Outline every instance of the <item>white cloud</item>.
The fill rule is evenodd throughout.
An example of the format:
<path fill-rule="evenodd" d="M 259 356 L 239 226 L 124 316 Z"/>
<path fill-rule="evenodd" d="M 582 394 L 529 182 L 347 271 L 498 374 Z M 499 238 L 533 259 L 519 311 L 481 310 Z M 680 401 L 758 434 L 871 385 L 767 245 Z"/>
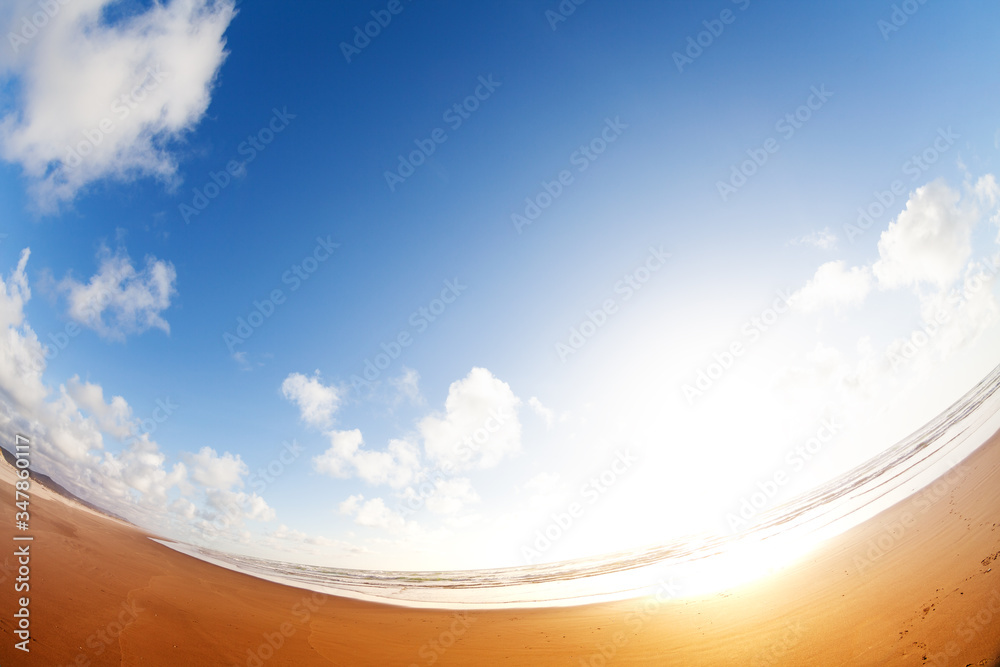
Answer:
<path fill-rule="evenodd" d="M 15 430 L 33 436 L 36 466 L 82 496 L 114 512 L 149 525 L 152 517 L 164 516 L 167 494 L 172 488 L 187 490 L 187 470 L 181 462 L 168 469 L 158 446 L 145 434 L 130 439 L 129 444 L 116 454 L 105 450 L 104 433 L 121 437 L 140 430 L 126 401 L 119 396 L 105 402 L 103 388 L 93 383 L 82 383 L 75 376 L 54 392 L 41 381 L 46 366 L 44 348 L 23 316 L 23 306 L 31 297 L 24 271 L 31 252 L 25 248 L 15 271 L 5 280 L 0 280 L 0 370 L 0 412 L 4 430 L 11 440 Z"/>
<path fill-rule="evenodd" d="M 988 174 L 982 177 L 971 187 L 972 191 L 978 200 L 989 208 L 995 208 L 1000 202 L 1000 185 L 998 185 L 993 174 Z M 994 216 L 993 220 L 997 220 L 996 216 Z"/>
<path fill-rule="evenodd" d="M 177 164 L 168 147 L 199 122 L 207 110 L 217 73 L 226 56 L 224 34 L 235 13 L 232 0 L 167 0 L 109 23 L 106 11 L 121 4 L 113 0 L 76 0 L 58 3 L 58 12 L 28 40 L 21 41 L 22 17 L 38 11 L 37 2 L 14 0 L 0 16 L 2 32 L 12 42 L 0 51 L 0 73 L 18 82 L 14 109 L 0 121 L 0 153 L 7 161 L 20 164 L 31 183 L 32 191 L 41 210 L 52 211 L 73 200 L 85 186 L 107 177 L 124 183 L 149 175 L 171 184 L 176 181 Z"/>
<path fill-rule="evenodd" d="M 320 536 L 314 536 L 298 530 L 292 529 L 282 523 L 277 529 L 268 533 L 268 536 L 280 540 L 312 545 L 319 546 L 330 546 L 335 544 L 334 540 Z"/>
<path fill-rule="evenodd" d="M 327 451 L 313 459 L 313 466 L 317 471 L 334 477 L 345 478 L 352 473 L 351 460 L 363 442 L 363 437 L 359 429 L 354 429 L 347 431 L 332 431 L 327 434 L 331 441 L 331 446 Z"/>
<path fill-rule="evenodd" d="M 336 477 L 344 478 L 355 475 L 371 484 L 387 484 L 395 488 L 400 488 L 415 481 L 420 465 L 418 447 L 404 440 L 391 440 L 386 451 L 371 451 L 363 448 L 363 438 L 359 429 L 347 431 L 331 431 L 327 433 L 332 445 L 322 454 L 313 459 L 314 468 L 319 472 Z"/>
<path fill-rule="evenodd" d="M 837 260 L 825 263 L 818 268 L 814 276 L 806 285 L 791 296 L 789 302 L 792 307 L 803 312 L 813 312 L 829 307 L 852 306 L 861 305 L 872 288 L 872 279 L 870 270 L 866 267 L 853 267 L 848 269 L 845 262 Z"/>
<path fill-rule="evenodd" d="M 418 447 L 404 440 L 395 439 L 390 441 L 386 452 L 358 449 L 352 461 L 360 478 L 372 484 L 388 484 L 394 488 L 400 488 L 413 482 L 420 465 Z"/>
<path fill-rule="evenodd" d="M 303 562 L 302 555 L 308 554 L 329 562 L 335 559 L 342 560 L 346 557 L 359 556 L 370 552 L 367 548 L 294 529 L 282 523 L 277 529 L 268 532 L 254 541 L 258 545 L 289 554 L 292 560 L 296 562 Z"/>
<path fill-rule="evenodd" d="M 299 408 L 302 420 L 308 424 L 317 427 L 329 426 L 333 415 L 340 403 L 340 394 L 335 387 L 324 385 L 321 381 L 317 370 L 312 379 L 300 373 L 290 373 L 283 382 L 281 388 L 282 393 L 285 398 L 296 403 Z"/>
<path fill-rule="evenodd" d="M 88 411 L 97 422 L 97 427 L 104 432 L 122 440 L 126 439 L 133 432 L 134 426 L 131 421 L 132 412 L 130 407 L 123 397 L 119 396 L 113 397 L 110 403 L 105 403 L 102 386 L 90 383 L 81 383 L 78 376 L 74 376 L 67 383 L 67 392 L 77 405 Z"/>
<path fill-rule="evenodd" d="M 535 512 L 551 509 L 559 505 L 564 505 L 568 498 L 569 486 L 558 473 L 540 472 L 530 478 L 516 489 L 519 494 L 527 494 L 526 507 L 528 511 Z"/>
<path fill-rule="evenodd" d="M 247 494 L 241 492 L 237 494 L 238 500 L 246 509 L 246 517 L 253 520 L 262 521 L 269 521 L 274 519 L 276 515 L 275 511 L 268 505 L 264 499 L 255 493 Z"/>
<path fill-rule="evenodd" d="M 874 263 L 872 270 L 881 287 L 892 288 L 930 284 L 945 290 L 960 277 L 963 268 L 971 255 L 971 233 L 979 215 L 974 202 L 969 201 L 962 205 L 960 193 L 938 180 L 918 188 L 910 197 L 904 209 L 882 234 L 878 246 L 880 259 Z"/>
<path fill-rule="evenodd" d="M 966 271 L 965 277 L 957 287 L 949 292 L 923 296 L 921 300 L 921 318 L 924 323 L 923 333 L 928 333 L 926 347 L 938 359 L 946 359 L 958 351 L 967 347 L 973 343 L 1000 319 L 1000 308 L 993 294 L 998 277 L 981 262 L 971 262 Z M 889 355 L 900 352 L 912 341 L 912 336 L 894 341 L 890 348 Z"/>
<path fill-rule="evenodd" d="M 175 292 L 176 272 L 172 264 L 151 256 L 146 258 L 146 267 L 140 272 L 135 269 L 129 257 L 121 250 L 112 255 L 107 248 L 102 248 L 98 255 L 100 261 L 98 273 L 92 276 L 87 283 L 80 283 L 69 276 L 59 283 L 59 289 L 67 295 L 69 317 L 80 324 L 96 331 L 100 336 L 115 340 L 123 340 L 127 334 L 141 333 L 151 328 L 158 328 L 169 334 L 169 325 L 160 314 L 170 306 L 170 298 Z"/>
<path fill-rule="evenodd" d="M 356 524 L 368 527 L 374 527 L 386 529 L 401 529 L 407 524 L 401 515 L 388 508 L 382 498 L 375 498 L 365 501 L 363 495 L 354 495 L 339 504 L 339 511 L 343 514 L 353 517 Z"/>
<path fill-rule="evenodd" d="M 287 542 L 293 542 L 299 545 L 308 544 L 313 546 L 326 547 L 332 546 L 336 544 L 340 546 L 350 546 L 335 541 L 321 535 L 311 535 L 287 526 L 282 523 L 277 529 L 267 533 L 268 537 Z"/>
<path fill-rule="evenodd" d="M 182 461 L 169 465 L 167 458 L 133 414 L 132 408 L 121 395 L 106 399 L 104 387 L 92 382 L 83 382 L 75 375 L 53 392 L 41 379 L 46 367 L 45 350 L 23 315 L 23 306 L 31 297 L 24 271 L 30 252 L 25 248 L 16 269 L 5 279 L 0 279 L 0 437 L 12 442 L 15 433 L 26 433 L 32 440 L 33 466 L 84 499 L 157 532 L 187 540 L 221 537 L 248 545 L 252 536 L 243 526 L 245 520 L 270 521 L 276 514 L 259 495 L 231 490 L 242 485 L 248 469 L 239 457 L 227 452 L 220 455 L 207 446 L 195 454 L 181 454 Z M 110 451 L 104 442 L 107 434 L 126 441 L 118 451 Z"/>
<path fill-rule="evenodd" d="M 5 327 L 22 325 L 23 319 L 23 306 L 30 299 L 31 295 L 25 272 L 26 265 L 30 255 L 30 249 L 25 248 L 22 252 L 15 270 L 11 274 L 6 282 L 0 280 L 3 290 L 2 298 L 0 298 L 0 325 Z"/>
<path fill-rule="evenodd" d="M 211 488 L 206 491 L 206 505 L 212 512 L 207 513 L 209 519 L 214 522 L 214 529 L 219 530 L 225 528 L 239 528 L 243 526 L 245 520 L 269 521 L 275 518 L 276 514 L 273 508 L 269 507 L 265 500 L 255 493 L 236 492 L 220 488 Z"/>
<path fill-rule="evenodd" d="M 197 515 L 197 506 L 186 498 L 178 498 L 169 505 L 170 511 L 189 521 L 195 519 Z"/>
<path fill-rule="evenodd" d="M 434 489 L 426 500 L 426 507 L 433 513 L 444 515 L 455 515 L 464 509 L 466 505 L 479 502 L 480 498 L 473 488 L 469 478 L 452 478 L 439 480 L 436 484 Z"/>
<path fill-rule="evenodd" d="M 974 186 L 973 190 L 977 199 L 987 207 L 992 213 L 990 220 L 994 225 L 998 227 L 998 234 L 995 241 L 1000 245 L 1000 187 L 992 174 L 988 174 L 979 179 Z"/>
<path fill-rule="evenodd" d="M 139 493 L 144 501 L 158 505 L 165 503 L 168 491 L 174 487 L 188 488 L 186 468 L 183 463 L 176 463 L 169 473 L 164 466 L 166 458 L 159 449 L 158 445 L 144 437 L 134 441 L 117 456 L 106 452 L 100 468 L 108 477 L 119 480 Z"/>
<path fill-rule="evenodd" d="M 822 249 L 827 250 L 836 248 L 838 240 L 836 235 L 832 233 L 828 227 L 826 228 L 792 240 L 788 242 L 788 245 L 810 245 Z"/>
<path fill-rule="evenodd" d="M 548 429 L 551 429 L 553 425 L 555 416 L 552 410 L 544 406 L 537 397 L 531 397 L 528 402 L 528 404 L 535 413 L 544 420 Z"/>
<path fill-rule="evenodd" d="M 351 516 L 357 513 L 364 499 L 364 495 L 359 494 L 350 496 L 339 504 L 338 510 L 342 514 Z"/>
<path fill-rule="evenodd" d="M 400 397 L 404 397 L 413 404 L 417 405 L 423 402 L 419 387 L 419 373 L 413 369 L 408 368 L 404 368 L 401 376 L 389 380 L 390 385 L 395 389 Z"/>
<path fill-rule="evenodd" d="M 236 351 L 231 355 L 232 359 L 236 361 L 240 369 L 244 371 L 249 371 L 253 370 L 253 366 L 249 362 L 246 351 Z"/>
<path fill-rule="evenodd" d="M 424 440 L 424 450 L 431 459 L 441 464 L 450 463 L 457 470 L 475 468 L 488 468 L 497 465 L 504 457 L 519 452 L 521 445 L 521 425 L 517 415 L 517 409 L 521 402 L 506 383 L 494 377 L 486 368 L 473 368 L 465 378 L 451 384 L 445 404 L 445 414 L 428 416 L 419 423 L 418 428 Z"/>
<path fill-rule="evenodd" d="M 504 457 L 520 450 L 521 427 L 516 411 L 521 402 L 512 392 L 507 384 L 497 379 L 487 369 L 473 368 L 467 377 L 451 384 L 445 406 L 445 415 L 429 415 L 418 423 L 418 434 L 423 440 L 423 449 L 427 459 L 452 474 L 464 469 L 493 467 Z M 430 471 L 422 464 L 420 447 L 410 439 L 391 439 L 385 451 L 365 449 L 360 429 L 342 431 L 332 430 L 327 432 L 331 445 L 325 452 L 313 458 L 313 467 L 319 472 L 338 478 L 356 477 L 374 485 L 386 485 L 399 489 L 426 478 Z M 546 414 L 544 407 L 536 401 L 538 407 Z"/>
<path fill-rule="evenodd" d="M 563 492 L 565 486 L 559 474 L 555 473 L 541 472 L 532 477 L 522 485 L 519 489 L 538 495 L 548 495 Z"/>
<path fill-rule="evenodd" d="M 811 280 L 790 298 L 791 305 L 801 312 L 812 312 L 831 307 L 856 306 L 864 302 L 874 283 L 885 289 L 916 287 L 925 311 L 933 294 L 919 288 L 929 285 L 937 288 L 937 298 L 941 299 L 967 268 L 972 252 L 972 231 L 986 214 L 993 223 L 1000 224 L 1000 187 L 992 174 L 987 174 L 974 183 L 968 178 L 964 186 L 965 196 L 939 179 L 916 189 L 911 195 L 904 209 L 882 234 L 878 243 L 879 259 L 869 267 L 847 267 L 844 261 L 831 261 L 820 266 Z"/>
<path fill-rule="evenodd" d="M 187 463 L 191 468 L 190 477 L 207 488 L 227 490 L 242 483 L 242 477 L 248 473 L 248 468 L 239 455 L 234 455 L 226 451 L 221 457 L 213 448 L 205 446 L 196 454 L 187 454 Z"/>

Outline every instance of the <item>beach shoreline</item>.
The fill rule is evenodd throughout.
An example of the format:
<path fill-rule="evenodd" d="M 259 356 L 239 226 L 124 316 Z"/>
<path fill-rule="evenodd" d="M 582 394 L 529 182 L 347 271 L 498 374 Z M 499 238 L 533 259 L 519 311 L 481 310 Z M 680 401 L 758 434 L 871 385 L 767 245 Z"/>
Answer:
<path fill-rule="evenodd" d="M 234 665 L 453 665 L 502 664 L 520 665 L 639 664 L 660 665 L 783 664 L 806 665 L 995 665 L 1000 660 L 1000 544 L 1000 436 L 995 434 L 935 489 L 934 484 L 825 543 L 781 572 L 719 593 L 689 597 L 655 596 L 578 606 L 479 610 L 417 609 L 327 595 L 266 581 L 196 559 L 152 541 L 148 532 L 91 512 L 43 489 L 33 495 L 32 619 L 31 657 L 14 649 L 13 620 L 7 613 L 0 620 L 0 661 L 4 664 L 88 665 L 168 665 L 176 663 Z M 8 557 L 0 588 L 5 610 L 14 608 L 15 594 Z M 7 466 L 0 477 L 0 502 L 13 507 L 13 471 Z"/>

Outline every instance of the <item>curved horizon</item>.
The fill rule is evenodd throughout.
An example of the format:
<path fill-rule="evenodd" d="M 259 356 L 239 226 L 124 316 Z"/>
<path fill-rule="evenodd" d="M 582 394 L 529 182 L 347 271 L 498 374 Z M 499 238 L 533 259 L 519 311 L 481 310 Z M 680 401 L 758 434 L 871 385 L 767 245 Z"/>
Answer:
<path fill-rule="evenodd" d="M 995 646 L 955 625 L 989 607 L 995 556 L 992 483 L 1000 471 L 1000 122 L 988 109 L 1000 104 L 998 6 L 967 0 L 810 3 L 521 0 L 514 2 L 249 3 L 226 0 L 5 0 L 0 14 L 0 202 L 0 445 L 13 540 L 53 573 L 6 594 L 15 612 L 16 656 L 57 635 L 42 661 L 137 661 L 160 654 L 167 629 L 185 637 L 181 653 L 194 664 L 432 664 L 443 657 L 423 644 L 420 626 L 438 628 L 455 606 L 490 620 L 442 659 L 465 664 L 497 655 L 530 664 L 535 650 L 554 663 L 611 661 L 617 653 L 652 664 L 669 648 L 705 661 L 781 663 L 764 639 L 805 663 L 992 660 Z M 139 600 L 158 610 L 92 648 L 85 620 Z M 634 604 L 647 605 L 655 633 L 623 630 L 610 655 L 583 649 Z M 244 645 L 281 627 L 300 594 L 329 607 L 282 645 Z M 330 628 L 347 621 L 372 645 L 338 644 Z M 63 566 L 70 546 L 107 587 Z M 192 623 L 213 633 L 200 648 L 190 645 Z M 82 621 L 25 612 L 72 608 Z M 830 629 L 800 637 L 795 618 Z M 526 634 L 487 636 L 526 622 Z"/>
<path fill-rule="evenodd" d="M 411 607 L 477 609 L 584 604 L 653 594 L 660 588 L 668 587 L 673 598 L 724 590 L 779 571 L 819 543 L 848 530 L 944 477 L 1000 430 L 1000 366 L 996 367 L 953 405 L 905 439 L 820 488 L 810 491 L 766 512 L 757 524 L 736 535 L 693 535 L 639 551 L 609 552 L 601 556 L 506 568 L 453 570 L 357 570 L 316 565 L 306 571 L 301 564 L 273 561 L 156 539 L 164 545 L 209 562 L 265 579 L 310 590 Z M 770 550 L 770 567 L 721 576 L 719 568 L 739 569 L 731 558 L 720 564 L 713 561 L 747 540 L 757 547 L 766 539 L 782 539 L 786 530 L 802 532 L 795 543 L 783 542 L 780 551 Z M 629 577 L 627 589 L 613 575 L 642 569 L 652 570 Z M 851 493 L 856 504 L 847 510 L 835 504 Z M 486 594 L 459 597 L 449 592 L 489 589 Z M 810 511 L 814 515 L 802 521 L 794 521 Z M 742 547 L 741 560 L 753 549 Z M 698 568 L 690 568 L 691 563 L 705 559 Z M 582 587 L 580 579 L 597 579 Z M 687 572 L 696 569 L 697 581 Z M 872 493 L 875 498 L 856 500 Z"/>

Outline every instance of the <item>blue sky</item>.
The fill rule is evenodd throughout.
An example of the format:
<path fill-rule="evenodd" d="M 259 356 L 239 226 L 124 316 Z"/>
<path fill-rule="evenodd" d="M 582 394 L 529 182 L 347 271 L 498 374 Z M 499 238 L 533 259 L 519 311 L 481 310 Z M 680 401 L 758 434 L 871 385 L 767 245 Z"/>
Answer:
<path fill-rule="evenodd" d="M 38 440 L 39 465 L 82 495 L 173 536 L 229 549 L 356 567 L 471 567 L 556 559 L 728 526 L 726 515 L 827 418 L 845 424 L 838 439 L 781 491 L 787 497 L 865 460 L 935 414 L 998 363 L 995 275 L 984 261 L 997 257 L 997 86 L 994 8 L 971 2 L 908 4 L 909 16 L 889 3 L 698 2 L 681 7 L 650 2 L 582 3 L 560 22 L 559 3 L 275 3 L 75 1 L 47 14 L 39 3 L 17 1 L 4 8 L 0 194 L 7 218 L 0 250 L 8 340 L 0 386 L 9 432 L 20 428 Z M 636 461 L 555 546 L 531 557 L 522 548 L 629 447 Z M 352 381 L 401 335 L 409 342 L 369 386 Z M 253 476 L 295 440 L 303 450 L 262 490 Z M 226 340 L 277 289 L 280 302 L 245 341 Z M 944 311 L 949 322 L 902 364 L 897 351 Z M 699 395 L 689 389 L 736 342 L 745 350 Z M 457 449 L 497 410 L 509 416 L 473 450 Z M 378 17 L 388 23 L 356 53 L 343 45 Z M 421 146 L 434 146 L 402 181 L 385 177 Z M 846 229 L 881 196 L 886 205 L 863 233 Z M 578 350 L 564 347 L 588 318 L 602 323 Z M 789 301 L 775 324 L 757 328 L 781 289 Z M 527 226 L 511 219 L 559 192 Z"/>

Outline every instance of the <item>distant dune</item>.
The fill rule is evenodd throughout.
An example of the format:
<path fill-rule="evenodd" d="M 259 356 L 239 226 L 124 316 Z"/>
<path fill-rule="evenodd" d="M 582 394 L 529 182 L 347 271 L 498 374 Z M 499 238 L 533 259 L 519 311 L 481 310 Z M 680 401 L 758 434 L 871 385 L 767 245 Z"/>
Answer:
<path fill-rule="evenodd" d="M 110 517 L 123 521 L 127 520 L 92 503 L 72 493 L 49 476 L 34 470 L 29 470 L 30 479 L 42 485 L 66 499 L 80 504 L 92 510 Z M 0 447 L 0 453 L 7 464 L 13 467 L 15 464 L 15 456 L 4 447 Z"/>
<path fill-rule="evenodd" d="M 81 507 L 55 491 L 31 485 L 31 655 L 15 650 L 14 624 L 16 560 L 8 554 L 0 570 L 4 614 L 0 618 L 0 663 L 6 665 L 269 665 L 685 665 L 890 665 L 1000 665 L 1000 435 L 995 435 L 946 478 L 827 543 L 778 575 L 715 595 L 660 601 L 650 598 L 565 608 L 455 611 L 402 608 L 325 595 L 261 580 L 189 557 L 150 540 L 144 531 Z M 13 468 L 0 463 L 0 498 L 7 520 L 2 523 L 8 545 L 13 544 Z"/>

